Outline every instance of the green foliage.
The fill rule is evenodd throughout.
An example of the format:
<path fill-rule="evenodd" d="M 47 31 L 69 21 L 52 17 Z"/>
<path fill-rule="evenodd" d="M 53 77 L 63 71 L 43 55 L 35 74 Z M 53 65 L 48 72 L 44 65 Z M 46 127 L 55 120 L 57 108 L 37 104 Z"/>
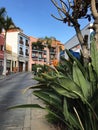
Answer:
<path fill-rule="evenodd" d="M 32 43 L 32 48 L 36 50 L 43 50 L 44 49 L 43 40 L 44 39 L 38 39 L 37 41 Z"/>
<path fill-rule="evenodd" d="M 91 54 L 92 64 L 94 69 L 97 74 L 97 78 L 98 76 L 98 50 L 95 43 L 94 44 L 94 39 L 91 44 Z"/>
<path fill-rule="evenodd" d="M 0 34 L 2 32 L 4 20 L 5 20 L 6 13 L 6 9 L 4 8 L 0 8 Z"/>
<path fill-rule="evenodd" d="M 95 47 L 94 41 L 93 43 L 92 41 L 92 45 L 91 54 L 92 62 L 87 64 L 87 66 L 86 66 L 81 62 L 71 55 L 69 51 L 67 49 L 67 53 L 69 57 L 69 61 L 63 58 L 62 57 L 61 62 L 57 68 L 47 66 L 45 69 L 42 69 L 40 75 L 36 76 L 35 79 L 39 82 L 36 86 L 32 87 L 28 88 L 33 90 L 33 94 L 41 99 L 45 103 L 45 107 L 41 106 L 36 106 L 30 105 L 33 107 L 37 107 L 45 109 L 48 113 L 47 117 L 49 121 L 55 124 L 57 123 L 57 127 L 58 127 L 62 130 L 66 129 L 67 130 L 98 130 L 98 60 L 97 62 L 98 57 L 98 53 Z M 28 103 L 27 106 L 29 107 Z"/>

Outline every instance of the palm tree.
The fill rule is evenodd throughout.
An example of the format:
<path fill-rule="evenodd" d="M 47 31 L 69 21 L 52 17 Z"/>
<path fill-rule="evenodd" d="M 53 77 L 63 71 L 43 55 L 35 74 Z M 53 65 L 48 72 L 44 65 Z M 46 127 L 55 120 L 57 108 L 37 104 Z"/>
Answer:
<path fill-rule="evenodd" d="M 1 33 L 3 28 L 3 24 L 6 14 L 6 9 L 4 8 L 0 8 L 0 33 Z"/>
<path fill-rule="evenodd" d="M 5 31 L 5 36 L 4 40 L 5 38 L 4 47 L 4 64 L 3 75 L 6 75 L 6 40 L 7 32 L 9 29 L 13 29 L 16 28 L 16 27 L 12 19 L 13 18 L 11 18 L 7 16 L 5 20 L 3 22 L 3 28 Z"/>

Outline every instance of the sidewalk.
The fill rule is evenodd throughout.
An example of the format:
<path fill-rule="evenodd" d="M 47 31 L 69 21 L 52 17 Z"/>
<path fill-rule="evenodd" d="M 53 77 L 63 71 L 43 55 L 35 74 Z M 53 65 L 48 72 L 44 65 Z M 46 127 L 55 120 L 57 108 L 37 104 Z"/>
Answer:
<path fill-rule="evenodd" d="M 22 126 L 14 126 L 16 127 L 12 126 L 13 127 L 9 126 L 5 126 L 7 127 L 3 130 L 56 130 L 56 128 L 55 128 L 50 124 L 49 124 L 45 118 L 46 112 L 46 111 L 42 109 L 32 108 L 25 108 L 25 112 L 24 115 L 25 113 L 24 117 L 23 124 Z M 42 102 L 36 97 L 32 94 L 31 95 L 32 91 L 33 90 L 28 90 L 26 93 L 27 100 L 26 98 L 27 105 L 28 104 L 38 104 L 42 105 Z M 12 76 L 10 75 L 9 75 L 5 77 L 0 75 L 1 82 L 2 81 L 4 82 L 5 79 L 8 79 Z M 20 74 L 18 73 L 16 73 L 11 75 L 15 76 L 16 74 Z"/>
<path fill-rule="evenodd" d="M 4 75 L 0 75 L 0 80 L 4 79 L 5 76 Z"/>
<path fill-rule="evenodd" d="M 15 73 L 11 73 L 7 75 L 0 75 L 0 80 L 4 79 L 9 78 L 12 76 L 14 76 L 20 73 L 25 73 L 23 72 L 19 72 Z"/>
<path fill-rule="evenodd" d="M 41 109 L 34 108 L 30 109 L 32 108 L 26 108 L 25 118 L 24 121 L 24 125 L 23 130 L 56 130 L 53 126 L 46 121 L 45 117 L 46 111 Z M 42 104 L 40 100 L 36 97 L 34 95 L 30 95 L 29 94 L 27 103 L 29 104 L 33 103 L 32 104 L 36 103 L 34 104 L 40 104 L 41 105 Z"/>

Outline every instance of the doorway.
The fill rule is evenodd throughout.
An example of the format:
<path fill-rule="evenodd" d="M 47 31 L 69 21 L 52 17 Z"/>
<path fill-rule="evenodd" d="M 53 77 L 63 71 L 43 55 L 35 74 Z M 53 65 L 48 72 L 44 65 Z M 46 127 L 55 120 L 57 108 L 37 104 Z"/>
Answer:
<path fill-rule="evenodd" d="M 22 72 L 23 70 L 23 62 L 19 62 L 19 72 Z"/>

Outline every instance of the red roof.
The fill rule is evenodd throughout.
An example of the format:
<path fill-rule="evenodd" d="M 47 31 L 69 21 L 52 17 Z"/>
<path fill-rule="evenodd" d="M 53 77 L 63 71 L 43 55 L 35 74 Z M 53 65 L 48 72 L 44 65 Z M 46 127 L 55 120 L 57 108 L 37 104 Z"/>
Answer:
<path fill-rule="evenodd" d="M 0 35 L 0 45 L 4 45 L 4 36 L 2 35 Z"/>

